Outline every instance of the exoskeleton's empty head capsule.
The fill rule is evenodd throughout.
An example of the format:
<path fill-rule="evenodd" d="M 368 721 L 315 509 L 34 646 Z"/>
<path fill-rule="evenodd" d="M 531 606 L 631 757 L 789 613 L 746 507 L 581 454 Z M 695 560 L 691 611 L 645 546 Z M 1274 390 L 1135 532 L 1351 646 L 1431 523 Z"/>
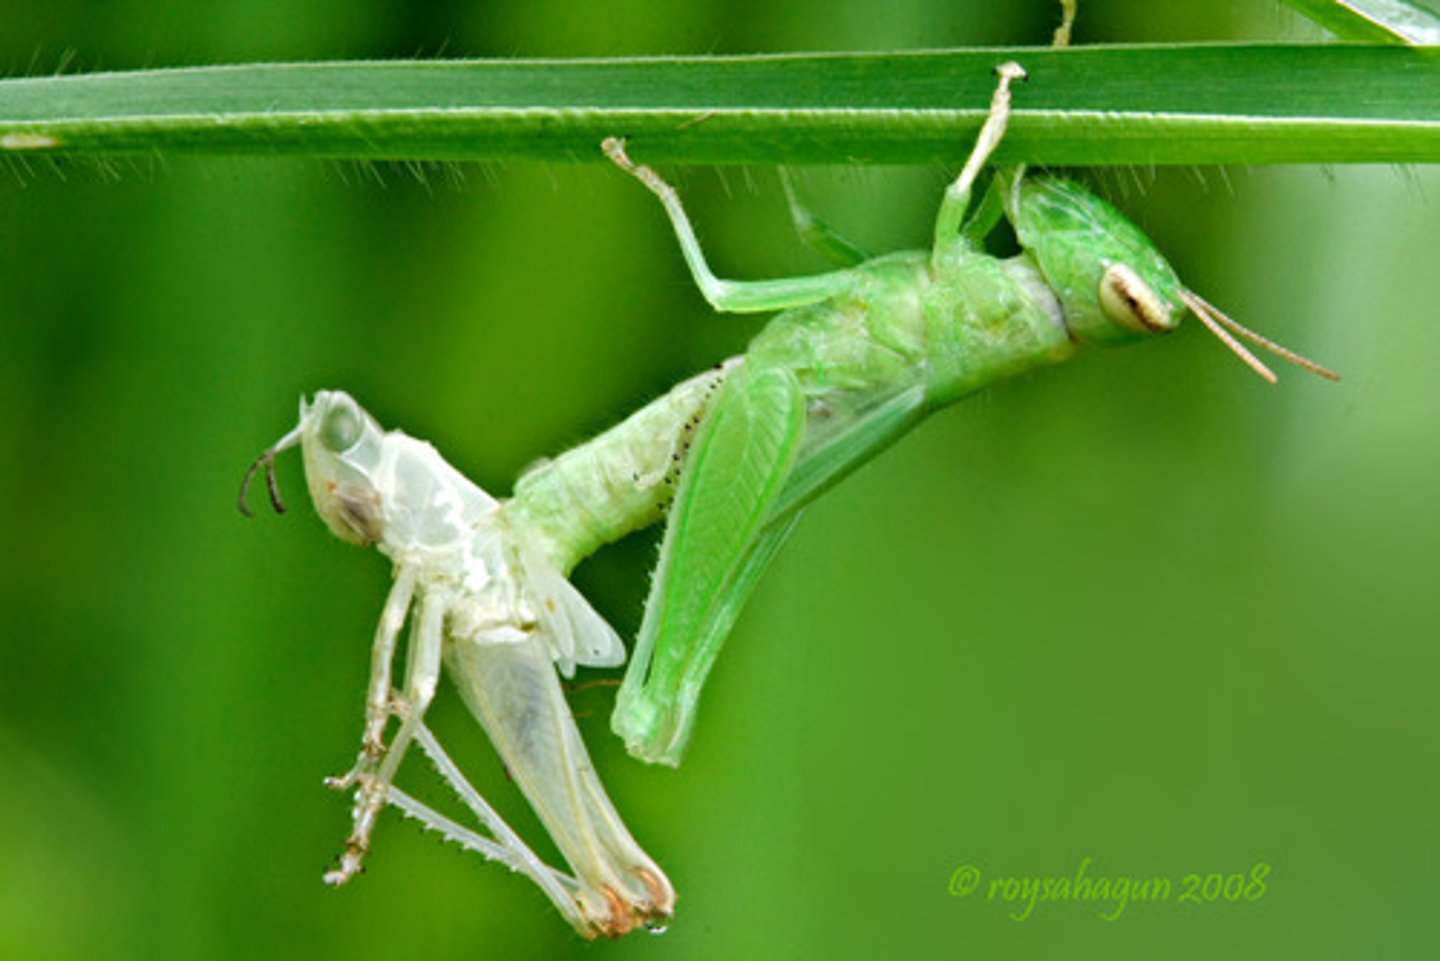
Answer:
<path fill-rule="evenodd" d="M 363 546 L 380 540 L 381 506 L 374 478 L 384 434 L 373 418 L 344 391 L 319 391 L 310 402 L 301 398 L 299 424 L 262 454 L 249 468 L 242 484 L 240 503 L 242 511 L 249 515 L 246 499 L 249 484 L 259 469 L 265 469 L 272 504 L 278 513 L 285 510 L 274 475 L 274 458 L 291 447 L 302 447 L 307 482 L 317 513 L 338 538 Z"/>

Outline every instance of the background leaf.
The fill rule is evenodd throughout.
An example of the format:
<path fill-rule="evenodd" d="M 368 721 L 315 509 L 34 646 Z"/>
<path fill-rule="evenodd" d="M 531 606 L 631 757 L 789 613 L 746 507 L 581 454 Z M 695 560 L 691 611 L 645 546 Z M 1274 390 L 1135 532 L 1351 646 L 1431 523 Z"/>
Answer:
<path fill-rule="evenodd" d="M 1283 0 L 1289 5 L 1345 40 L 1376 43 L 1421 44 L 1440 44 L 1440 17 L 1434 9 L 1422 3 L 1405 0 Z"/>
<path fill-rule="evenodd" d="M 467 160 L 512 157 L 597 160 L 599 140 L 614 133 L 629 136 L 635 155 L 652 160 L 710 163 L 933 162 L 949 159 L 978 129 L 994 87 L 993 66 L 1007 58 L 1022 61 L 1031 79 L 1017 94 L 1018 110 L 999 155 L 1003 160 L 1055 164 L 1334 162 L 1419 162 L 1440 160 L 1440 50 L 1268 45 L 979 50 L 919 53 L 566 61 L 457 61 L 283 64 L 0 80 L 0 147 L 28 155 L 164 154 L 176 151 L 405 160 Z"/>

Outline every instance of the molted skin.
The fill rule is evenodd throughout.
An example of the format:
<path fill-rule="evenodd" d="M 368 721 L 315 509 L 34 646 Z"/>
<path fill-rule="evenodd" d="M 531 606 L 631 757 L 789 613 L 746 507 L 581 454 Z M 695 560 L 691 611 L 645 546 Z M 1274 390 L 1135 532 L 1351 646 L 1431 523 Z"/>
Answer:
<path fill-rule="evenodd" d="M 373 545 L 395 563 L 396 583 L 378 634 L 366 736 L 357 768 L 333 784 L 358 788 L 356 826 L 339 869 L 326 878 L 340 884 L 358 872 L 377 811 L 385 804 L 394 772 L 432 697 L 441 661 L 573 871 L 575 876 L 531 874 L 584 936 L 619 936 L 641 924 L 661 924 L 673 911 L 675 894 L 663 872 L 634 841 L 598 780 L 559 683 L 557 669 L 569 676 L 576 664 L 612 666 L 624 661 L 624 650 L 614 633 L 539 548 L 543 536 L 510 517 L 504 506 L 445 462 L 432 446 L 397 431 L 386 432 L 345 392 L 323 391 L 301 406 L 299 425 L 266 455 L 298 444 L 303 450 L 307 482 L 317 513 L 336 536 L 354 544 Z M 415 625 L 409 669 L 402 691 L 391 692 L 389 658 L 407 613 Z M 383 731 L 390 715 L 402 717 L 401 729 L 386 746 Z"/>

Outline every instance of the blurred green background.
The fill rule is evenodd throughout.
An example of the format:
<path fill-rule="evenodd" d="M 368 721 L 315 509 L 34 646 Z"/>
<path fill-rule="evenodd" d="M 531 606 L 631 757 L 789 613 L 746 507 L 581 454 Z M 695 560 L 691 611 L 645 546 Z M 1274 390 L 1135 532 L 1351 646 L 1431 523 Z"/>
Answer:
<path fill-rule="evenodd" d="M 1090 176 L 1156 238 L 1191 284 L 1250 324 L 1344 371 L 1340 386 L 1286 370 L 1280 388 L 1266 387 L 1194 325 L 1175 337 L 1006 383 L 935 418 L 815 506 L 749 606 L 714 676 L 691 754 L 680 772 L 641 768 L 607 734 L 608 689 L 574 695 L 599 768 L 632 829 L 680 888 L 679 914 L 667 935 L 584 945 L 528 883 L 386 815 L 365 878 L 339 892 L 319 882 L 348 829 L 348 802 L 319 783 L 350 765 L 360 730 L 368 645 L 389 576 L 383 560 L 338 542 L 304 506 L 299 458 L 280 466 L 293 513 L 242 520 L 233 497 L 249 460 L 292 425 L 297 397 L 323 387 L 349 389 L 385 424 L 430 440 L 487 489 L 504 492 L 526 462 L 584 439 L 692 372 L 740 349 L 759 321 L 712 318 L 691 285 L 653 199 L 607 166 L 365 167 L 280 160 L 173 159 L 11 170 L 0 185 L 0 508 L 6 544 L 0 670 L 0 958 L 659 957 L 1297 957 L 1404 956 L 1432 942 L 1437 863 L 1435 709 L 1440 382 L 1440 178 L 1434 169 L 1121 169 Z M 1050 3 L 469 2 L 10 2 L 0 3 L 0 67 L 6 74 L 295 58 L 658 54 L 1043 43 L 1054 15 Z M 790 235 L 774 171 L 674 171 L 719 270 L 747 278 L 817 269 Z M 995 878 L 1072 875 L 1087 856 L 1097 877 L 1224 875 L 1274 865 L 1259 902 L 1132 904 L 1112 923 L 1113 904 L 1042 904 L 1022 923 L 984 893 Z M 945 170 L 804 170 L 799 182 L 815 207 L 874 250 L 925 244 Z M 1316 38 L 1270 2 L 1093 2 L 1081 9 L 1080 42 Z M 576 579 L 626 634 L 637 624 L 654 541 L 636 538 L 582 565 Z M 538 829 L 450 690 L 442 688 L 435 725 L 476 778 L 531 839 Z M 983 888 L 965 899 L 946 892 L 958 867 L 978 868 Z M 430 792 L 420 764 L 401 778 Z"/>

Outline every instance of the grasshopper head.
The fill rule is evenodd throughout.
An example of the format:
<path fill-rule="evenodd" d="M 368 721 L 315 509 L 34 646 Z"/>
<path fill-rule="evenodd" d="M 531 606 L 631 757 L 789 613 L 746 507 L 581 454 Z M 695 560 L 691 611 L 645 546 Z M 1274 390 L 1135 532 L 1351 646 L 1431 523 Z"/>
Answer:
<path fill-rule="evenodd" d="M 1081 343 L 1117 344 L 1176 329 L 1186 309 L 1198 316 L 1207 329 L 1262 377 L 1273 383 L 1277 378 L 1271 370 L 1231 335 L 1236 334 L 1307 370 L 1337 381 L 1340 376 L 1244 327 L 1185 286 L 1151 241 L 1113 206 L 1075 182 L 1055 177 L 1034 177 L 1008 183 L 1004 193 L 1007 212 L 1022 247 L 1029 253 L 1061 303 L 1069 336 Z"/>
<path fill-rule="evenodd" d="M 248 514 L 245 495 L 256 472 L 264 467 L 272 503 L 278 513 L 286 510 L 276 484 L 273 465 L 277 454 L 297 445 L 302 448 L 308 487 L 318 514 L 335 535 L 348 542 L 363 546 L 379 541 L 382 533 L 381 499 L 374 478 L 385 433 L 371 416 L 343 391 L 319 391 L 310 403 L 301 398 L 299 424 L 259 457 L 247 473 L 241 489 L 241 510 Z"/>
<path fill-rule="evenodd" d="M 343 540 L 364 546 L 381 540 L 381 496 L 373 479 L 385 433 L 371 416 L 344 391 L 319 391 L 308 406 L 302 398 L 300 415 L 301 443 L 308 487 L 317 512 L 334 534 Z"/>
<path fill-rule="evenodd" d="M 1185 308 L 1183 284 L 1149 239 L 1115 208 L 1074 181 L 1048 177 L 1025 178 L 1006 192 L 1009 210 L 1021 246 L 1029 252 L 1061 302 L 1070 336 L 1083 343 L 1124 343 L 1150 334 L 1171 332 L 1177 326 Z"/>

